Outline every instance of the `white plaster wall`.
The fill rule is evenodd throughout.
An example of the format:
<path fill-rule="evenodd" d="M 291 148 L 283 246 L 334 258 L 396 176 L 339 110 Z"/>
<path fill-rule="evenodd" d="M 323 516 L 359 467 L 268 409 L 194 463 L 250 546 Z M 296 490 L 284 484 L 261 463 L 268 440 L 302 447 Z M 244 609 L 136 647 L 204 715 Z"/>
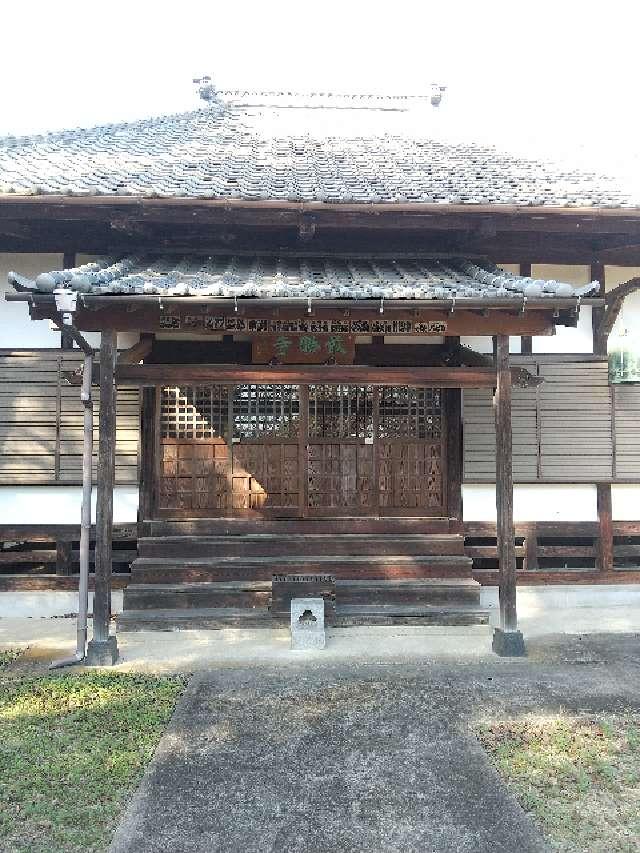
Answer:
<path fill-rule="evenodd" d="M 578 608 L 631 607 L 639 608 L 635 621 L 636 625 L 640 616 L 640 584 L 622 584 L 609 585 L 595 584 L 576 584 L 540 586 L 536 585 L 527 586 L 518 584 L 517 595 L 518 618 L 524 619 L 542 615 L 550 610 L 566 610 Z M 491 623 L 497 626 L 499 618 L 498 586 L 482 586 L 480 594 L 480 606 L 491 611 Z"/>
<path fill-rule="evenodd" d="M 1 486 L 0 491 L 0 524 L 80 524 L 81 497 L 82 491 L 80 486 Z M 124 486 L 116 486 L 114 490 L 114 523 L 130 523 L 137 521 L 138 495 L 138 487 Z M 94 486 L 92 506 L 92 518 L 95 523 L 95 509 L 96 491 Z"/>
<path fill-rule="evenodd" d="M 623 521 L 637 521 L 640 517 L 640 484 L 612 484 L 612 516 L 614 520 Z"/>
<path fill-rule="evenodd" d="M 60 333 L 52 330 L 48 321 L 31 321 L 26 303 L 21 302 L 11 303 L 5 302 L 5 292 L 14 292 L 7 283 L 7 276 L 10 271 L 14 271 L 33 279 L 44 270 L 59 269 L 62 264 L 62 255 L 52 254 L 0 253 L 0 348 L 56 348 L 60 346 Z"/>
<path fill-rule="evenodd" d="M 492 338 L 489 336 L 462 336 L 460 340 L 462 344 L 480 353 L 487 354 L 492 354 L 493 350 L 492 343 Z M 511 353 L 519 354 L 521 350 L 521 340 L 520 336 L 510 336 L 509 341 L 509 349 Z"/>
<path fill-rule="evenodd" d="M 552 336 L 534 336 L 532 347 L 534 353 L 591 353 L 593 349 L 591 306 L 585 306 L 581 308 L 577 328 L 558 326 L 556 330 L 556 334 Z M 560 265 L 538 264 L 532 266 L 532 278 L 553 279 L 569 283 L 575 286 L 581 286 L 591 281 L 590 267 L 586 265 Z"/>
<path fill-rule="evenodd" d="M 589 484 L 519 484 L 514 486 L 514 518 L 515 522 L 534 521 L 597 521 L 596 486 Z M 464 484 L 463 489 L 463 516 L 465 521 L 479 521 L 496 522 L 495 484 Z"/>

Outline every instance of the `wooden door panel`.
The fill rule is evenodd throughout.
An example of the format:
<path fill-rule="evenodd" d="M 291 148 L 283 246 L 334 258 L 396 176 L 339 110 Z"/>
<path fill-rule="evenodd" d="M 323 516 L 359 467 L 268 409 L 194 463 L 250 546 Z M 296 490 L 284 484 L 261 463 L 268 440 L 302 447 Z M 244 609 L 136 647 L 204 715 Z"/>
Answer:
<path fill-rule="evenodd" d="M 389 441 L 379 443 L 378 458 L 380 504 L 380 514 L 400 514 L 400 510 L 415 511 L 419 510 L 426 515 L 439 515 L 445 512 L 446 500 L 443 464 L 443 449 L 441 443 Z"/>
<path fill-rule="evenodd" d="M 299 453 L 298 444 L 281 444 L 241 443 L 233 445 L 233 508 L 237 510 L 250 511 L 276 511 L 280 509 L 289 509 L 293 515 L 298 515 L 299 493 Z"/>
<path fill-rule="evenodd" d="M 229 449 L 225 443 L 195 443 L 191 441 L 164 440 L 161 446 L 162 455 L 158 493 L 158 510 L 164 514 L 178 509 L 180 512 L 214 510 L 221 514 L 226 511 L 229 505 L 230 465 Z"/>
<path fill-rule="evenodd" d="M 347 512 L 351 510 L 370 511 L 374 508 L 373 477 L 373 446 L 341 442 L 327 443 L 309 443 L 308 448 L 308 477 L 309 481 L 308 496 L 309 510 L 333 508 L 337 511 Z"/>

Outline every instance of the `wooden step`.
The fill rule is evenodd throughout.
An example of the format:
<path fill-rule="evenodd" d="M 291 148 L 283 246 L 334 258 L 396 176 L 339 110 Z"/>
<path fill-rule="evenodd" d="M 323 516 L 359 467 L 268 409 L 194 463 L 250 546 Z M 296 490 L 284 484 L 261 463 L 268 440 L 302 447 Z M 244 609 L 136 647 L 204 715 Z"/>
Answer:
<path fill-rule="evenodd" d="M 445 604 L 450 605 L 465 604 L 479 606 L 481 585 L 471 578 L 452 578 L 448 579 L 432 578 L 418 580 L 410 579 L 382 580 L 348 580 L 338 581 L 336 585 L 336 599 L 338 606 L 349 605 L 400 605 Z"/>
<path fill-rule="evenodd" d="M 185 558 L 198 557 L 253 556 L 257 557 L 331 554 L 337 556 L 380 555 L 464 555 L 464 538 L 458 534 L 323 534 L 292 534 L 263 533 L 253 534 L 218 536 L 189 536 L 141 537 L 138 541 L 138 552 L 140 557 L 176 557 Z"/>
<path fill-rule="evenodd" d="M 401 578 L 471 577 L 472 559 L 461 555 L 445 555 L 383 556 L 375 555 L 353 556 L 336 556 L 328 554 L 319 556 L 301 557 L 260 557 L 176 558 L 140 557 L 132 565 L 132 582 L 136 584 L 151 583 L 155 584 L 206 581 L 271 580 L 274 573 L 328 573 L 342 579 L 378 580 Z"/>
<path fill-rule="evenodd" d="M 137 610 L 194 608 L 198 609 L 215 607 L 232 608 L 261 608 L 267 611 L 271 598 L 271 581 L 237 581 L 235 582 L 209 582 L 174 584 L 130 584 L 124 592 L 124 611 Z"/>
<path fill-rule="evenodd" d="M 217 608 L 204 608 L 136 610 L 125 611 L 117 616 L 116 625 L 117 632 L 196 630 L 235 628 L 267 628 L 282 627 L 286 625 L 287 619 L 274 620 L 268 610 L 245 608 L 219 607 Z"/>
<path fill-rule="evenodd" d="M 273 618 L 268 612 L 260 609 L 219 607 L 157 610 L 132 610 L 121 613 L 117 618 L 117 632 L 195 630 L 233 628 L 271 628 L 286 627 L 289 621 L 285 618 Z M 488 624 L 489 612 L 476 607 L 460 605 L 455 607 L 383 605 L 372 606 L 345 606 L 338 608 L 332 624 L 336 627 L 348 627 L 364 625 L 471 625 Z"/>
<path fill-rule="evenodd" d="M 272 533 L 280 535 L 316 533 L 334 535 L 345 534 L 397 534 L 404 533 L 427 534 L 449 533 L 451 529 L 451 520 L 445 517 L 383 517 L 377 518 L 355 516 L 349 517 L 291 519 L 258 518 L 238 518 L 163 520 L 149 520 L 142 522 L 141 527 L 149 537 L 180 535 L 192 536 L 209 535 L 216 536 L 239 535 L 262 533 Z"/>
<path fill-rule="evenodd" d="M 130 584 L 124 592 L 124 611 L 135 610 L 228 607 L 235 608 L 268 608 L 271 597 L 271 583 L 267 581 L 252 581 L 213 582 L 174 584 Z M 475 580 L 454 578 L 449 580 L 435 579 L 419 580 L 367 581 L 339 580 L 336 584 L 336 601 L 338 605 L 406 605 L 441 604 L 454 605 L 465 604 L 479 606 L 480 586 Z"/>
<path fill-rule="evenodd" d="M 489 612 L 476 606 L 468 605 L 447 606 L 425 605 L 345 605 L 337 608 L 334 623 L 335 627 L 346 627 L 372 625 L 483 625 L 489 623 Z"/>

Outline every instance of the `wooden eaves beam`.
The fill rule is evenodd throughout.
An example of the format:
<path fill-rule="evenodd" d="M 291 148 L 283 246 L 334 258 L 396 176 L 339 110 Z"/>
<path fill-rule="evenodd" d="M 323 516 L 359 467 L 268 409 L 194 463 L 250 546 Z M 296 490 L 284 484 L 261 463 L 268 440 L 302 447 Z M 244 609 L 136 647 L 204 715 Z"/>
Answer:
<path fill-rule="evenodd" d="M 447 353 L 445 359 L 448 364 L 459 366 L 474 367 L 482 367 L 493 368 L 494 362 L 493 357 L 486 354 L 480 353 L 464 345 L 458 344 Z M 544 381 L 542 377 L 536 376 L 524 367 L 511 367 L 511 381 L 514 386 L 522 388 L 529 387 L 536 387 Z"/>
<path fill-rule="evenodd" d="M 527 231 L 596 234 L 628 232 L 637 235 L 640 222 L 640 209 L 571 208 L 542 206 L 437 204 L 431 203 L 344 203 L 234 200 L 226 199 L 113 197 L 109 196 L 20 196 L 13 194 L 0 196 L 0 219 L 30 219 L 40 217 L 51 220 L 89 220 L 132 224 L 137 220 L 145 222 L 186 222 L 192 225 L 201 223 L 300 228 L 304 226 L 363 228 L 430 228 L 436 230 L 464 229 L 481 227 L 498 231 Z"/>
<path fill-rule="evenodd" d="M 193 382 L 197 383 L 236 384 L 254 383 L 293 384 L 319 383 L 427 386 L 447 388 L 494 388 L 496 381 L 496 372 L 494 367 L 385 367 L 362 365 L 290 365 L 182 364 L 125 365 L 116 366 L 116 381 L 119 387 L 159 386 Z"/>

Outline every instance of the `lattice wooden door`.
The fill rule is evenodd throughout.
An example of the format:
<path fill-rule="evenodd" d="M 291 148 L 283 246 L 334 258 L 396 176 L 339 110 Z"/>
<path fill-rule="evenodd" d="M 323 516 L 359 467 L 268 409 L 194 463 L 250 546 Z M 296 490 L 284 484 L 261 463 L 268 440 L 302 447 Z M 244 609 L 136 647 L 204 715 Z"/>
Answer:
<path fill-rule="evenodd" d="M 380 515 L 444 515 L 446 505 L 445 434 L 441 389 L 384 386 L 379 389 L 378 403 L 377 434 L 378 480 L 380 507 Z"/>
<path fill-rule="evenodd" d="M 298 385 L 246 385 L 163 388 L 159 408 L 156 475 L 156 512 L 163 517 L 255 515 L 442 515 L 446 508 L 445 430 L 441 390 L 432 388 L 384 387 L 328 384 Z"/>
<path fill-rule="evenodd" d="M 167 388 L 162 389 L 160 404 L 156 510 L 159 516 L 205 517 L 262 514 L 297 515 L 301 513 L 299 419 L 300 410 L 298 386 L 245 384 L 234 386 L 214 386 Z"/>
<path fill-rule="evenodd" d="M 162 388 L 159 411 L 159 441 L 157 467 L 157 510 L 160 515 L 225 515 L 230 507 L 232 463 L 228 439 L 229 389 L 223 386 L 191 386 L 179 388 Z"/>
<path fill-rule="evenodd" d="M 374 443 L 373 390 L 371 386 L 337 385 L 309 385 L 308 394 L 308 515 L 375 514 L 377 506 L 374 464 Z"/>
<path fill-rule="evenodd" d="M 289 385 L 246 385 L 235 386 L 231 410 L 231 419 L 233 424 L 232 449 L 232 514 L 250 514 L 254 512 L 283 515 L 298 515 L 300 511 L 300 417 L 299 386 Z"/>

